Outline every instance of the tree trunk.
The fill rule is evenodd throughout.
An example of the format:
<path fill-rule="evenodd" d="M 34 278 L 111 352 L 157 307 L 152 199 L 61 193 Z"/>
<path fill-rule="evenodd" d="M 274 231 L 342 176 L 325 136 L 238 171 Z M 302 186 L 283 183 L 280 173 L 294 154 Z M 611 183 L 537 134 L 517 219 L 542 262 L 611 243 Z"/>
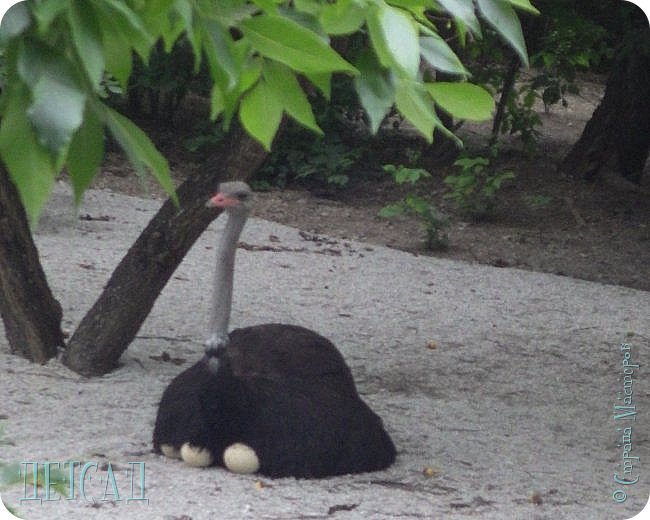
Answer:
<path fill-rule="evenodd" d="M 560 166 L 562 170 L 588 179 L 593 178 L 611 157 L 615 157 L 620 173 L 633 182 L 640 183 L 643 171 L 650 149 L 650 51 L 650 29 L 645 27 L 639 34 L 632 49 L 621 53 L 610 72 L 603 99 L 588 122 L 580 138 L 565 157 Z"/>
<path fill-rule="evenodd" d="M 0 311 L 5 327 L 5 331 L 12 353 L 17 353 L 31 361 L 43 363 L 57 354 L 57 347 L 65 346 L 61 328 L 62 310 L 60 304 L 53 296 L 47 283 L 31 233 L 26 214 L 17 190 L 4 166 L 0 164 Z"/>
<path fill-rule="evenodd" d="M 500 133 L 502 124 L 509 98 L 511 97 L 515 86 L 515 82 L 520 68 L 520 58 L 513 54 L 510 59 L 504 78 L 503 87 L 497 106 L 493 122 L 490 141 L 489 142 L 491 146 L 497 143 Z"/>
<path fill-rule="evenodd" d="M 166 201 L 116 268 L 99 298 L 83 319 L 68 344 L 64 357 L 64 363 L 73 370 L 87 376 L 104 374 L 115 368 L 121 355 L 132 341 L 166 283 L 196 240 L 218 214 L 214 209 L 207 209 L 205 205 L 208 195 L 214 191 L 221 179 L 247 180 L 259 168 L 267 155 L 263 148 L 239 127 L 235 126 L 216 153 L 210 158 L 200 170 L 190 176 L 177 190 L 180 203 L 180 210 L 170 200 Z"/>

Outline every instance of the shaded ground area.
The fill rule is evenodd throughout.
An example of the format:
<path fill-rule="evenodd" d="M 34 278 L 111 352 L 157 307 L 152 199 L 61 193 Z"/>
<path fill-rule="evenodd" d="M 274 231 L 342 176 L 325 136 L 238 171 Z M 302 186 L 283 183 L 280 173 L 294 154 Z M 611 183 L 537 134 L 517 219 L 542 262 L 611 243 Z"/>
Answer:
<path fill-rule="evenodd" d="M 432 179 L 421 185 L 421 193 L 432 193 L 437 206 L 451 217 L 450 248 L 445 252 L 429 252 L 424 249 L 424 235 L 417 220 L 407 217 L 387 220 L 376 215 L 385 204 L 398 201 L 406 191 L 395 186 L 386 174 L 359 174 L 344 190 L 307 189 L 296 186 L 286 190 L 261 193 L 258 216 L 313 232 L 385 245 L 415 253 L 504 267 L 514 267 L 563 275 L 646 290 L 650 290 L 650 172 L 646 172 L 644 183 L 641 187 L 625 182 L 613 172 L 613 165 L 607 165 L 600 178 L 590 182 L 557 171 L 557 163 L 577 139 L 603 94 L 603 84 L 583 80 L 579 96 L 568 95 L 568 108 L 555 106 L 548 114 L 538 107 L 544 124 L 536 151 L 532 156 L 525 154 L 516 140 L 506 137 L 502 139 L 501 154 L 495 168 L 512 170 L 518 177 L 502 190 L 497 209 L 488 222 L 466 222 L 444 196 L 448 189 L 441 180 L 454 169 L 431 162 Z M 155 129 L 154 133 L 161 149 L 170 160 L 175 175 L 180 181 L 201 158 L 189 152 L 183 143 L 195 135 L 194 122 L 185 115 L 171 128 Z M 111 153 L 96 186 L 141 195 L 147 192 L 137 180 L 120 154 Z M 468 147 L 479 152 L 484 149 L 490 125 L 465 124 L 459 131 Z M 392 147 L 382 151 L 381 162 L 400 161 L 408 139 L 398 139 Z M 159 188 L 150 184 L 149 193 L 161 197 Z"/>

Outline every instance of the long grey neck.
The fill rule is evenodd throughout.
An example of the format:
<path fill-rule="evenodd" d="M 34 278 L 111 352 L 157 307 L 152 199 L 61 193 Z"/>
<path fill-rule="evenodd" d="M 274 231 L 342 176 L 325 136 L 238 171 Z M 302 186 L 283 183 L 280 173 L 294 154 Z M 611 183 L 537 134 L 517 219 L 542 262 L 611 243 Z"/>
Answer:
<path fill-rule="evenodd" d="M 209 322 L 209 336 L 205 345 L 206 355 L 212 361 L 217 361 L 219 347 L 224 347 L 228 341 L 228 328 L 231 311 L 234 271 L 234 262 L 239 238 L 248 216 L 243 212 L 227 211 L 228 219 L 217 250 L 216 264 L 211 311 Z"/>

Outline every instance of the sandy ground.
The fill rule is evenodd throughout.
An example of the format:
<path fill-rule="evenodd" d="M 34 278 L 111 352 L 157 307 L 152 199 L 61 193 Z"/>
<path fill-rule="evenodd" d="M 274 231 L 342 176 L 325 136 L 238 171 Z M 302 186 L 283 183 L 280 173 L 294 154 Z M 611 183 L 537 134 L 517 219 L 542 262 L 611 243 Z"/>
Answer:
<path fill-rule="evenodd" d="M 24 518 L 145 518 L 176 520 L 219 518 L 287 519 L 354 518 L 606 519 L 631 518 L 644 507 L 650 494 L 650 397 L 648 348 L 650 344 L 650 293 L 552 275 L 416 256 L 391 249 L 335 239 L 326 243 L 307 240 L 297 229 L 252 218 L 241 237 L 247 245 L 272 246 L 276 251 L 242 248 L 238 252 L 233 327 L 275 321 L 305 325 L 331 338 L 347 359 L 364 399 L 381 415 L 399 450 L 397 462 L 387 471 L 312 481 L 235 476 L 217 468 L 195 469 L 151 453 L 151 436 L 157 403 L 168 381 L 201 356 L 215 243 L 223 222 L 218 219 L 196 244 L 162 294 L 117 371 L 100 378 L 84 379 L 54 360 L 42 367 L 11 355 L 3 335 L 0 339 L 0 425 L 3 429 L 0 458 L 3 463 L 76 461 L 74 499 L 45 500 L 45 489 L 35 490 L 41 501 L 20 500 L 35 494 L 21 483 L 2 488 L 2 499 Z M 111 271 L 160 203 L 101 191 L 89 191 L 80 213 L 105 220 L 79 220 L 70 214 L 69 198 L 59 186 L 36 237 L 48 278 L 64 308 L 65 328 L 71 331 L 100 292 Z M 636 412 L 615 420 L 615 405 L 622 405 L 625 389 Z M 183 365 L 160 360 L 162 352 L 186 361 Z M 639 477 L 637 484 L 616 484 L 614 474 L 629 480 Z M 623 362 L 632 366 L 625 386 Z M 621 504 L 614 500 L 623 490 L 628 498 Z M 633 465 L 624 473 L 624 457 Z M 146 486 L 140 488 L 142 467 Z M 126 499 L 143 496 L 149 501 Z"/>

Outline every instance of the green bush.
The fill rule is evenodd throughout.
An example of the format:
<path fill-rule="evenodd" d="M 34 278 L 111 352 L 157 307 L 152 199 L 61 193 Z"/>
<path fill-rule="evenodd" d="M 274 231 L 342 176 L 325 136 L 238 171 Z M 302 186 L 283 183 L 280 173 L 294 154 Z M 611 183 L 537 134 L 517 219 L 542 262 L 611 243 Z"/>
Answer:
<path fill-rule="evenodd" d="M 550 2 L 540 7 L 541 15 L 535 19 L 529 19 L 524 28 L 528 47 L 530 51 L 530 68 L 525 75 L 520 75 L 520 59 L 506 47 L 494 29 L 485 29 L 482 39 L 477 39 L 469 45 L 467 51 L 469 58 L 468 66 L 476 82 L 484 85 L 504 99 L 494 116 L 492 143 L 496 143 L 500 134 L 509 134 L 518 137 L 528 152 L 534 151 L 542 122 L 534 107 L 538 100 L 542 102 L 545 110 L 558 103 L 568 107 L 567 94 L 578 94 L 577 72 L 597 69 L 610 60 L 614 54 L 613 35 L 596 21 L 585 14 L 586 4 L 581 6 L 568 2 Z M 613 4 L 608 9 L 617 9 Z"/>
<path fill-rule="evenodd" d="M 345 142 L 336 134 L 327 134 L 322 137 L 315 137 L 310 133 L 303 130 L 298 132 L 288 132 L 282 139 L 283 144 L 276 147 L 265 165 L 261 169 L 257 175 L 256 182 L 264 182 L 268 184 L 283 187 L 292 182 L 303 182 L 318 184 L 334 185 L 338 187 L 345 187 L 349 182 L 352 168 L 357 162 L 364 152 L 362 148 L 351 146 Z"/>
<path fill-rule="evenodd" d="M 458 173 L 445 177 L 444 182 L 452 190 L 444 196 L 453 201 L 463 215 L 474 220 L 480 220 L 486 218 L 493 209 L 497 192 L 505 182 L 514 178 L 514 173 L 510 171 L 491 172 L 489 168 L 490 159 L 481 156 L 473 157 L 464 156 L 456 160 L 453 164 L 461 169 Z"/>
<path fill-rule="evenodd" d="M 332 80 L 332 93 L 329 102 L 321 95 L 313 94 L 311 98 L 316 121 L 324 133 L 320 136 L 298 124 L 288 121 L 285 129 L 276 142 L 268 160 L 258 174 L 255 182 L 283 187 L 288 184 L 297 182 L 314 185 L 345 187 L 353 174 L 353 169 L 367 150 L 370 137 L 355 130 L 354 118 L 361 110 L 351 79 L 340 75 Z"/>
<path fill-rule="evenodd" d="M 427 237 L 427 249 L 434 250 L 443 250 L 447 248 L 449 243 L 448 236 L 445 230 L 449 227 L 449 219 L 436 209 L 430 198 L 419 196 L 413 193 L 408 193 L 400 202 L 384 206 L 378 214 L 385 218 L 390 218 L 403 215 L 411 215 L 417 218 L 422 225 Z M 422 179 L 432 177 L 429 172 L 420 168 L 412 168 L 388 164 L 383 166 L 384 170 L 392 176 L 395 183 L 399 185 L 407 183 L 414 185 Z"/>
<path fill-rule="evenodd" d="M 569 106 L 565 97 L 566 93 L 578 94 L 579 90 L 576 81 L 576 75 L 579 70 L 588 70 L 611 58 L 613 51 L 607 42 L 608 31 L 600 25 L 577 14 L 568 6 L 559 5 L 550 7 L 543 12 L 548 28 L 539 40 L 538 50 L 530 56 L 531 65 L 539 69 L 528 85 L 530 90 L 534 91 L 541 99 L 547 111 L 551 105 L 561 102 L 563 106 Z"/>

